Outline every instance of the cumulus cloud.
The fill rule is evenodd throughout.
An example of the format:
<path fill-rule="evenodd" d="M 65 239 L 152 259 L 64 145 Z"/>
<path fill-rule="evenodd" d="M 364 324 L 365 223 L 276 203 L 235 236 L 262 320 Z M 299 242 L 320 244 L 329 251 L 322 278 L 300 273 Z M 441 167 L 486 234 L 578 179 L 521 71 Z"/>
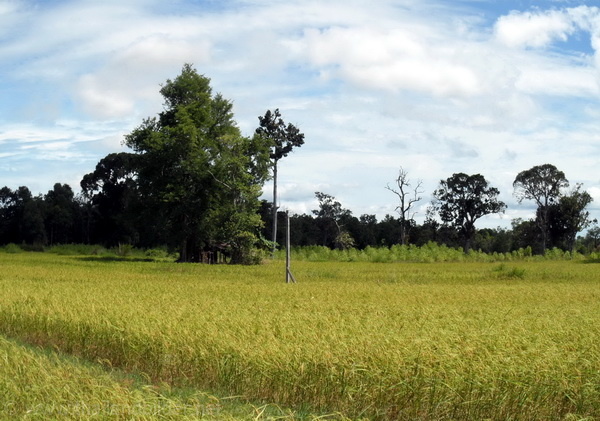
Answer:
<path fill-rule="evenodd" d="M 148 102 L 155 106 L 160 104 L 159 82 L 165 79 L 167 75 L 176 74 L 183 63 L 194 60 L 200 64 L 208 58 L 210 48 L 208 43 L 200 41 L 196 43 L 184 40 L 172 39 L 167 36 L 152 36 L 136 40 L 109 59 L 102 67 L 80 77 L 76 87 L 77 97 L 88 114 L 97 118 L 122 118 L 151 110 L 147 109 L 139 110 L 135 108 L 141 103 Z"/>
<path fill-rule="evenodd" d="M 569 35 L 575 31 L 575 25 L 569 14 L 562 11 L 552 10 L 543 12 L 513 12 L 506 16 L 502 16 L 497 22 L 494 29 L 496 37 L 503 43 L 512 47 L 544 47 L 557 40 L 566 41 Z"/>
<path fill-rule="evenodd" d="M 497 40 L 510 47 L 526 47 L 541 48 L 549 46 L 558 40 L 564 42 L 578 31 L 585 31 L 592 34 L 592 43 L 597 51 L 599 49 L 597 43 L 600 32 L 600 11 L 599 7 L 579 6 L 574 8 L 528 11 L 522 12 L 514 11 L 507 15 L 499 18 L 494 27 L 494 32 Z"/>
<path fill-rule="evenodd" d="M 480 89 L 478 76 L 453 49 L 427 42 L 427 38 L 411 32 L 409 28 L 405 29 L 382 30 L 371 27 L 334 27 L 323 30 L 311 29 L 306 31 L 303 38 L 295 46 L 313 65 L 320 69 L 324 77 L 334 77 L 346 79 L 363 87 L 395 91 L 407 89 L 421 91 L 441 96 L 468 95 L 476 94 Z"/>

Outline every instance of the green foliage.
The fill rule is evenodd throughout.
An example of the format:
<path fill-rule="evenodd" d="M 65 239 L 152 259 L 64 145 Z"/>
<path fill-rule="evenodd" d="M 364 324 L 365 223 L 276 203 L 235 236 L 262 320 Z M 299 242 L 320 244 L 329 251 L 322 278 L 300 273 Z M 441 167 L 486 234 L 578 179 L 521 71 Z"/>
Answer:
<path fill-rule="evenodd" d="M 58 244 L 50 247 L 47 251 L 58 255 L 101 255 L 107 252 L 102 246 L 98 245 L 72 244 Z"/>
<path fill-rule="evenodd" d="M 270 153 L 271 160 L 277 165 L 277 161 L 286 156 L 291 152 L 294 147 L 301 147 L 304 143 L 304 134 L 299 131 L 299 129 L 290 123 L 286 125 L 282 118 L 279 109 L 275 109 L 274 113 L 268 109 L 263 117 L 259 117 L 259 127 L 255 130 L 256 135 L 269 141 Z"/>
<path fill-rule="evenodd" d="M 561 193 L 562 188 L 568 187 L 569 183 L 564 173 L 551 164 L 544 164 L 530 168 L 519 173 L 516 177 L 513 183 L 515 194 L 520 202 L 525 199 L 534 201 L 537 205 L 536 222 L 540 230 L 542 243 L 542 252 L 546 250 L 548 236 L 550 212 L 551 205 L 558 203 Z"/>
<path fill-rule="evenodd" d="M 151 258 L 155 260 L 167 260 L 176 261 L 180 257 L 176 254 L 170 253 L 166 247 L 161 248 L 153 248 L 149 249 L 144 252 L 144 256 Z"/>
<path fill-rule="evenodd" d="M 461 248 L 454 248 L 430 242 L 421 247 L 414 245 L 395 245 L 391 247 L 367 247 L 362 250 L 352 248 L 343 250 L 339 249 L 332 249 L 322 246 L 309 246 L 293 247 L 291 253 L 292 260 L 319 262 L 356 262 L 389 263 L 411 262 L 416 263 L 452 262 L 494 262 L 540 260 L 584 260 L 585 256 L 577 252 L 569 253 L 556 248 L 548 251 L 544 256 L 533 256 L 531 247 L 523 248 L 508 253 L 485 253 L 480 250 L 471 250 L 466 255 Z M 279 251 L 276 255 L 277 259 L 285 259 L 285 251 Z"/>
<path fill-rule="evenodd" d="M 116 253 L 117 255 L 122 257 L 126 257 L 131 255 L 133 250 L 133 246 L 130 244 L 122 244 L 120 243 L 116 249 Z"/>
<path fill-rule="evenodd" d="M 511 279 L 516 278 L 520 279 L 524 279 L 525 275 L 525 268 L 513 267 L 509 269 L 504 263 L 503 262 L 492 270 L 497 273 L 500 278 Z"/>
<path fill-rule="evenodd" d="M 469 175 L 462 173 L 455 173 L 452 177 L 441 181 L 439 187 L 434 193 L 433 207 L 438 213 L 444 223 L 450 224 L 460 231 L 464 239 L 464 251 L 469 252 L 472 240 L 475 233 L 475 222 L 485 215 L 504 212 L 506 206 L 503 202 L 498 200 L 499 190 L 490 186 L 481 174 Z"/>
<path fill-rule="evenodd" d="M 1 250 L 6 253 L 14 254 L 23 252 L 22 248 L 16 244 L 12 243 L 9 243 L 0 249 Z"/>

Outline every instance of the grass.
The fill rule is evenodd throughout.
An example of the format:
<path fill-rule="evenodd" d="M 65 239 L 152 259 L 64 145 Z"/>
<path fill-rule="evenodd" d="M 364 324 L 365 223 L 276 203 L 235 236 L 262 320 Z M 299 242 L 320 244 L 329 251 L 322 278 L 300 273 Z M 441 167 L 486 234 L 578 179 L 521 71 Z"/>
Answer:
<path fill-rule="evenodd" d="M 115 261 L 46 254 L 0 254 L 0 332 L 30 344 L 49 347 L 60 352 L 145 377 L 149 383 L 193 390 L 210 390 L 219 396 L 240 396 L 253 402 L 269 402 L 295 409 L 294 415 L 341 413 L 352 418 L 391 419 L 575 419 L 600 416 L 600 330 L 596 319 L 600 311 L 600 276 L 596 266 L 575 261 L 536 261 L 380 264 L 356 262 L 294 262 L 292 268 L 299 284 L 285 285 L 283 267 L 278 261 L 255 267 L 194 265 L 162 262 Z"/>

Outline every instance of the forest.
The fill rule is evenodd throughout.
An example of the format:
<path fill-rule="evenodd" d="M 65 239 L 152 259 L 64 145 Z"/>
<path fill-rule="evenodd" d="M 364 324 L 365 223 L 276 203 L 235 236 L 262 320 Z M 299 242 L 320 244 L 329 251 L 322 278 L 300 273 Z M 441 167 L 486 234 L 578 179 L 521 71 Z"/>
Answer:
<path fill-rule="evenodd" d="M 164 109 L 155 117 L 147 118 L 125 138 L 124 143 L 133 151 L 107 154 L 80 182 L 81 192 L 76 194 L 70 185 L 58 183 L 45 194 L 33 195 L 27 186 L 0 188 L 0 245 L 14 243 L 36 251 L 55 244 L 98 244 L 107 247 L 125 244 L 140 248 L 164 247 L 179 254 L 180 262 L 213 262 L 216 255 L 226 256 L 229 263 L 256 264 L 284 237 L 285 215 L 273 201 L 260 200 L 265 182 L 273 178 L 273 197 L 277 198 L 277 168 L 280 160 L 304 143 L 304 135 L 292 124 L 285 124 L 279 110 L 265 112 L 253 136 L 242 136 L 235 122 L 230 101 L 213 92 L 208 79 L 186 63 L 180 75 L 162 85 L 160 92 L 164 99 Z M 580 183 L 571 188 L 565 174 L 552 164 L 542 164 L 519 173 L 513 183 L 518 200 L 532 201 L 537 207 L 536 217 L 530 220 L 514 219 L 510 229 L 476 229 L 475 222 L 485 215 L 504 212 L 507 206 L 498 199 L 499 191 L 488 183 L 483 175 L 456 173 L 439 183 L 423 224 L 415 223 L 413 206 L 422 199 L 421 181 L 411 181 L 401 166 L 394 184 L 386 186 L 396 207 L 396 215 L 387 215 L 381 220 L 370 214 L 357 216 L 326 192 L 314 192 L 319 204 L 311 214 L 291 215 L 291 245 L 296 246 L 320 245 L 333 248 L 389 247 L 396 244 L 422 245 L 434 242 L 452 247 L 502 253 L 529 247 L 533 253 L 542 254 L 550 247 L 585 253 L 597 250 L 600 240 L 600 230 L 586 209 L 593 200 Z M 585 236 L 577 236 L 587 229 Z"/>

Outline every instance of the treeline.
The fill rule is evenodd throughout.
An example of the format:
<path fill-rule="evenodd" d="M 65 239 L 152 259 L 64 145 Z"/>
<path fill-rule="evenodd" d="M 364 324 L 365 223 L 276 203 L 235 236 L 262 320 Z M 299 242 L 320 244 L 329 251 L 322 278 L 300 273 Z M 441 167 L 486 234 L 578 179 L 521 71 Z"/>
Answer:
<path fill-rule="evenodd" d="M 351 214 L 343 216 L 339 221 L 347 234 L 345 244 L 339 240 L 335 224 L 317 216 L 304 214 L 299 215 L 291 214 L 290 219 L 290 234 L 292 246 L 310 246 L 317 245 L 335 249 L 352 248 L 363 249 L 367 247 L 388 247 L 401 244 L 402 221 L 397 217 L 389 214 L 380 220 L 374 215 L 364 214 L 357 217 Z M 476 230 L 471 245 L 471 249 L 489 253 L 506 253 L 522 250 L 529 250 L 533 254 L 543 254 L 544 250 L 539 228 L 535 221 L 517 218 L 512 221 L 510 228 L 485 228 Z M 409 240 L 406 244 L 422 246 L 432 242 L 454 248 L 464 248 L 464 242 L 460 230 L 455 227 L 442 224 L 434 220 L 427 220 L 422 224 L 411 222 L 409 226 Z M 594 225 L 582 236 L 577 237 L 574 243 L 571 243 L 571 236 L 554 224 L 551 229 L 546 249 L 558 248 L 564 251 L 576 251 L 585 255 L 600 249 L 600 227 Z M 264 235 L 270 238 L 271 234 L 270 213 L 271 203 L 263 202 L 263 217 L 267 222 L 264 229 Z M 279 225 L 278 237 L 282 243 L 285 236 L 285 212 L 278 212 Z"/>
<path fill-rule="evenodd" d="M 149 220 L 150 215 L 144 211 L 143 199 L 124 183 L 111 185 L 111 194 L 97 196 L 94 200 L 89 200 L 82 194 L 75 194 L 70 185 L 57 183 L 46 194 L 34 196 L 27 187 L 20 187 L 14 190 L 4 187 L 0 189 L 0 245 L 11 244 L 27 245 L 29 249 L 41 250 L 46 246 L 61 244 L 98 244 L 107 247 L 129 244 L 141 248 L 150 248 L 169 245 L 164 231 L 155 229 L 159 222 Z M 290 215 L 291 245 L 296 246 L 325 246 L 332 249 L 350 248 L 385 247 L 401 244 L 403 222 L 398 216 L 387 215 L 379 221 L 375 215 L 354 216 L 349 210 L 342 208 L 336 221 L 316 208 L 312 214 Z M 530 248 L 534 254 L 542 254 L 542 240 L 538 224 L 533 220 L 514 219 L 510 228 L 477 229 L 472 242 L 472 248 L 487 253 L 504 253 Z M 411 221 L 408 227 L 408 243 L 420 246 L 433 242 L 455 248 L 463 246 L 463 240 L 459 229 L 427 218 L 423 225 Z M 584 237 L 578 237 L 573 248 L 570 238 L 560 224 L 551 224 L 546 248 L 559 248 L 566 251 L 574 250 L 586 254 L 597 250 L 600 245 L 600 229 L 597 225 L 589 229 Z M 263 200 L 258 211 L 262 222 L 261 238 L 272 238 L 272 204 Z M 282 242 L 285 237 L 286 221 L 284 212 L 278 212 L 278 239 Z M 123 156 L 116 154 L 108 156 L 114 161 Z M 340 237 L 338 227 L 346 234 Z M 180 252 L 176 247 L 170 247 L 175 251 Z"/>
<path fill-rule="evenodd" d="M 332 196 L 321 192 L 314 192 L 320 206 L 309 215 L 292 215 L 290 219 L 291 225 L 291 244 L 303 246 L 319 245 L 338 249 L 359 248 L 413 244 L 419 246 L 432 242 L 453 247 L 462 247 L 466 254 L 472 249 L 490 253 L 505 253 L 526 249 L 535 254 L 544 254 L 549 248 L 557 248 L 571 252 L 589 253 L 596 250 L 599 244 L 600 230 L 586 209 L 593 199 L 578 183 L 568 191 L 569 183 L 564 173 L 551 164 L 543 164 L 520 172 L 513 181 L 514 194 L 519 201 L 531 200 L 537 205 L 536 216 L 530 220 L 514 219 L 510 228 L 476 229 L 475 222 L 485 215 L 503 213 L 507 205 L 498 199 L 499 191 L 485 180 L 485 176 L 456 173 L 445 180 L 441 180 L 428 207 L 425 222 L 420 225 L 415 222 L 414 205 L 422 199 L 422 181 L 412 183 L 404 169 L 400 168 L 394 187 L 385 187 L 399 199 L 396 209 L 398 217 L 387 215 L 380 221 L 373 215 L 364 214 L 357 218 Z M 262 202 L 262 218 L 268 222 L 273 207 L 267 202 Z M 577 238 L 578 234 L 593 225 L 584 238 Z M 264 235 L 270 237 L 273 233 L 267 228 L 272 225 L 267 222 Z M 276 238 L 283 238 L 283 232 L 279 231 Z"/>

